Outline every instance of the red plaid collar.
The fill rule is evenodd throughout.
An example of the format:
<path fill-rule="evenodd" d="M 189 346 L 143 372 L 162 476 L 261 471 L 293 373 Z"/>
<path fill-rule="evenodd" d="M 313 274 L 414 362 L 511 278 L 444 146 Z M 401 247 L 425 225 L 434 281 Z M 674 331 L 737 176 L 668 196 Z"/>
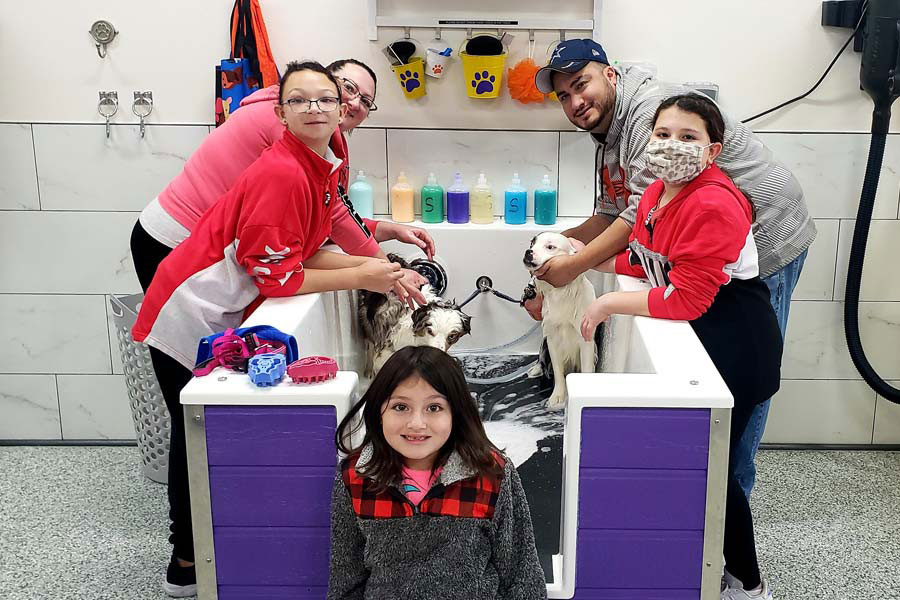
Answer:
<path fill-rule="evenodd" d="M 392 486 L 379 492 L 373 492 L 374 482 L 364 475 L 365 466 L 371 458 L 371 448 L 366 446 L 360 454 L 344 461 L 342 468 L 342 479 L 351 497 L 354 510 L 359 518 L 370 519 L 411 517 L 418 512 L 424 515 L 492 519 L 503 477 L 477 475 L 465 466 L 460 456 L 455 451 L 449 457 L 438 479 L 416 508 L 397 487 Z M 497 454 L 498 463 L 505 464 L 505 459 Z"/>

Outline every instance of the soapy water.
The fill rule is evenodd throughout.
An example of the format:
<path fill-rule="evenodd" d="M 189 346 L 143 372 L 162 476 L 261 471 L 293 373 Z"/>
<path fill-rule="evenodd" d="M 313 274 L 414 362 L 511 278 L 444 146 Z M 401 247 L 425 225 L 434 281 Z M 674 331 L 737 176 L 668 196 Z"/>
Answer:
<path fill-rule="evenodd" d="M 469 383 L 469 388 L 478 407 L 489 439 L 509 457 L 517 469 L 528 499 L 538 552 L 548 582 L 552 581 L 551 555 L 559 553 L 561 517 L 562 465 L 562 439 L 566 411 L 546 409 L 546 402 L 553 388 L 540 378 L 528 378 L 523 372 L 538 359 L 536 354 L 512 354 L 508 355 L 459 353 L 455 355 L 460 361 Z M 520 372 L 519 376 L 507 381 L 508 376 Z M 497 379 L 500 383 L 482 383 Z"/>

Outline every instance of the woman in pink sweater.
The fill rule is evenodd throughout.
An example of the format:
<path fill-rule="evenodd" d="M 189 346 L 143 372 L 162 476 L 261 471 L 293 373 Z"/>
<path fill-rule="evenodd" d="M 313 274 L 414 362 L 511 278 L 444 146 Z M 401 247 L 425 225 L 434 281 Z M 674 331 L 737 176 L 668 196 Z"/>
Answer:
<path fill-rule="evenodd" d="M 259 90 L 245 99 L 224 124 L 213 131 L 187 161 L 182 172 L 143 210 L 132 232 L 131 241 L 132 256 L 141 287 L 146 292 L 160 262 L 187 237 L 200 218 L 235 182 L 245 169 L 282 136 L 285 127 L 273 111 L 278 101 L 278 85 Z M 434 252 L 434 242 L 425 230 L 394 223 L 360 218 L 353 210 L 347 199 L 349 164 L 345 164 L 339 179 L 339 191 L 344 201 L 334 208 L 331 239 L 346 252 L 353 255 L 386 257 L 377 242 L 393 239 L 418 246 L 431 258 Z M 349 109 L 332 142 L 346 146 L 343 134 L 349 133 L 375 109 L 376 76 L 368 66 L 354 59 L 338 60 L 327 67 L 341 82 L 343 98 Z M 419 288 L 425 279 L 409 270 L 394 290 L 400 297 L 424 304 Z"/>

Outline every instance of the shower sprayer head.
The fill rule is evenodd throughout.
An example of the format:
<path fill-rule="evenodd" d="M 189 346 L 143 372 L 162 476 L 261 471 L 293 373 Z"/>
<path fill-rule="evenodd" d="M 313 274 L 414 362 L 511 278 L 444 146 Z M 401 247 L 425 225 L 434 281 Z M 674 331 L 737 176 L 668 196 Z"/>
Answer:
<path fill-rule="evenodd" d="M 420 258 L 415 260 L 410 263 L 410 268 L 418 273 L 427 279 L 433 290 L 436 295 L 442 296 L 446 290 L 448 282 L 446 271 L 438 262 Z"/>

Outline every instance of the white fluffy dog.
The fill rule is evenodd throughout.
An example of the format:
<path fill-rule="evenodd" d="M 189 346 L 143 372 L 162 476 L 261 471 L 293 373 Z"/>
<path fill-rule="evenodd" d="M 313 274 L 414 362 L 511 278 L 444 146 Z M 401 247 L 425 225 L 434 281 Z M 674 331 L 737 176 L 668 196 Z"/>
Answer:
<path fill-rule="evenodd" d="M 585 312 L 596 296 L 593 286 L 582 273 L 570 283 L 557 288 L 541 280 L 535 282 L 536 291 L 543 295 L 542 316 L 542 330 L 546 339 L 552 365 L 554 385 L 547 407 L 553 409 L 564 408 L 567 396 L 565 376 L 577 369 L 584 374 L 595 370 L 596 352 L 594 342 L 584 342 L 580 332 L 580 326 Z M 547 261 L 555 256 L 575 254 L 575 249 L 567 237 L 557 233 L 543 232 L 532 239 L 529 249 L 524 254 L 523 262 L 530 272 L 537 270 Z M 538 377 L 541 373 L 541 368 L 539 364 L 528 375 Z"/>
<path fill-rule="evenodd" d="M 370 377 L 375 375 L 392 354 L 403 347 L 428 345 L 447 351 L 464 335 L 470 333 L 471 317 L 463 312 L 455 302 L 446 301 L 434 294 L 430 285 L 426 284 L 421 289 L 427 303 L 414 311 L 394 296 L 359 290 L 358 318 L 366 346 L 366 359 L 365 376 Z M 406 267 L 406 261 L 395 255 L 388 255 L 389 259 Z"/>

